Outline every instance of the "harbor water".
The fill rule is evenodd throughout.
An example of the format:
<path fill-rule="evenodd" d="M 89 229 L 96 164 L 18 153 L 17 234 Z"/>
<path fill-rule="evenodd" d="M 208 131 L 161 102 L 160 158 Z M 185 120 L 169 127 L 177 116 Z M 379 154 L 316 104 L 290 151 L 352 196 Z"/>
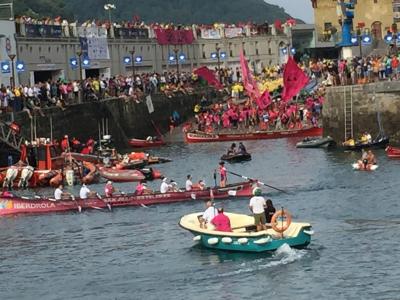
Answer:
<path fill-rule="evenodd" d="M 285 246 L 274 252 L 261 254 L 231 253 L 208 250 L 195 245 L 191 234 L 178 226 L 181 215 L 204 210 L 204 203 L 200 201 L 144 207 L 120 208 L 112 211 L 100 210 L 42 215 L 24 215 L 0 218 L 0 299 L 256 299 L 400 299 L 400 268 L 398 252 L 400 240 L 400 204 L 399 199 L 400 161 L 386 159 L 384 151 L 376 151 L 379 167 L 375 172 L 353 171 L 351 164 L 358 159 L 360 154 L 335 150 L 295 149 L 296 139 L 278 140 L 245 142 L 254 160 L 241 164 L 227 165 L 228 170 L 264 181 L 268 184 L 286 190 L 286 194 L 267 188 L 262 188 L 277 208 L 284 207 L 292 213 L 294 221 L 310 222 L 315 232 L 310 245 L 304 249 L 293 249 Z M 184 186 L 187 173 L 192 175 L 195 182 L 203 178 L 208 185 L 214 185 L 213 172 L 230 143 L 189 145 L 177 143 L 155 151 L 157 155 L 171 158 L 174 162 L 157 166 L 166 176 Z M 249 198 L 217 201 L 217 206 L 223 206 L 227 212 L 250 213 L 248 206 Z M 118 184 L 118 188 L 126 192 L 133 191 L 135 184 Z M 227 180 L 236 182 L 242 179 L 230 175 Z M 102 191 L 103 185 L 99 184 L 91 188 Z M 41 194 L 51 194 L 52 190 L 41 190 Z M 159 188 L 160 181 L 150 184 L 155 188 Z"/>

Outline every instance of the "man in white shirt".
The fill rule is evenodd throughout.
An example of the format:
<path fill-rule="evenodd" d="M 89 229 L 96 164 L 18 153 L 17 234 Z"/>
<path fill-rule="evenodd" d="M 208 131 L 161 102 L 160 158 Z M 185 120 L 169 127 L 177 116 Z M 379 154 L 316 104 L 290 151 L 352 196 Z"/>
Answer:
<path fill-rule="evenodd" d="M 187 175 L 187 178 L 185 186 L 186 190 L 187 191 L 191 191 L 192 189 L 193 184 L 191 180 L 192 179 L 191 175 Z"/>
<path fill-rule="evenodd" d="M 87 184 L 83 184 L 80 190 L 80 194 L 79 194 L 81 199 L 88 199 L 91 192 L 89 188 L 85 185 Z"/>
<path fill-rule="evenodd" d="M 163 194 L 167 193 L 170 187 L 170 186 L 167 182 L 167 178 L 165 177 L 162 181 L 160 188 L 160 192 Z"/>
<path fill-rule="evenodd" d="M 253 191 L 253 195 L 254 195 L 250 200 L 249 207 L 253 214 L 255 220 L 255 224 L 257 227 L 257 231 L 266 230 L 266 225 L 265 227 L 266 221 L 265 214 L 264 210 L 266 206 L 266 202 L 264 198 L 264 197 L 261 196 L 262 192 L 260 188 L 256 187 Z"/>
<path fill-rule="evenodd" d="M 200 228 L 208 229 L 207 228 L 207 224 L 210 224 L 213 218 L 217 215 L 218 215 L 218 211 L 214 206 L 212 201 L 210 200 L 206 202 L 206 207 L 207 207 L 202 216 L 199 216 L 198 219 L 200 223 Z"/>
<path fill-rule="evenodd" d="M 63 190 L 63 186 L 61 183 L 56 190 L 55 189 L 54 196 L 55 200 L 62 200 L 63 192 L 64 194 Z"/>

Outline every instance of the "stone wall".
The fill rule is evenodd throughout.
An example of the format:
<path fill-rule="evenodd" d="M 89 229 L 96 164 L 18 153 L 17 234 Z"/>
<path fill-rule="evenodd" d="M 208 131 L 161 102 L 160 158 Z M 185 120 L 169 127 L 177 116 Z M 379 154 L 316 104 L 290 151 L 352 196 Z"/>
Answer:
<path fill-rule="evenodd" d="M 52 121 L 53 138 L 60 138 L 65 134 L 85 141 L 89 136 L 98 139 L 99 133 L 99 123 L 101 124 L 103 118 L 108 119 L 109 134 L 111 134 L 116 145 L 120 147 L 126 147 L 128 138 L 144 138 L 150 135 L 157 135 L 152 122 L 153 121 L 161 132 L 166 133 L 169 128 L 169 118 L 175 109 L 184 121 L 193 116 L 193 108 L 195 104 L 199 103 L 202 95 L 205 94 L 210 100 L 214 100 L 219 96 L 210 90 L 192 95 L 180 96 L 171 99 L 161 95 L 152 95 L 154 110 L 153 114 L 149 114 L 146 103 L 136 103 L 131 101 L 127 102 L 121 99 L 111 99 L 98 102 L 92 102 L 74 105 L 69 106 L 65 111 L 55 107 L 44 110 L 45 117 L 37 116 L 37 137 L 50 137 L 50 116 Z M 22 125 L 22 134 L 28 138 L 31 136 L 31 121 L 25 112 L 14 114 L 15 121 Z M 0 117 L 5 121 L 10 121 L 10 115 Z"/>
<path fill-rule="evenodd" d="M 353 103 L 353 120 L 354 136 L 357 137 L 365 131 L 369 132 L 375 137 L 379 132 L 378 114 L 380 115 L 381 121 L 385 134 L 391 138 L 391 143 L 400 143 L 400 82 L 386 82 L 382 83 L 378 83 L 363 85 L 340 87 L 334 87 L 327 89 L 326 101 L 324 105 L 323 112 L 324 136 L 330 135 L 340 144 L 345 138 L 345 97 Z"/>

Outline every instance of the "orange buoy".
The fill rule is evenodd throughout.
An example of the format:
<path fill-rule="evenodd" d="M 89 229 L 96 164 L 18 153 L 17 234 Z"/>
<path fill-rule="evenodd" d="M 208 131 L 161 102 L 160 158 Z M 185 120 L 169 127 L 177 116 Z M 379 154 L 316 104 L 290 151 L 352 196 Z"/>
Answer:
<path fill-rule="evenodd" d="M 289 227 L 292 221 L 292 219 L 291 215 L 287 210 L 281 209 L 274 214 L 271 219 L 271 225 L 273 229 L 274 230 L 279 233 L 282 233 L 286 231 Z M 286 222 L 276 220 L 279 218 L 285 218 L 286 220 Z"/>

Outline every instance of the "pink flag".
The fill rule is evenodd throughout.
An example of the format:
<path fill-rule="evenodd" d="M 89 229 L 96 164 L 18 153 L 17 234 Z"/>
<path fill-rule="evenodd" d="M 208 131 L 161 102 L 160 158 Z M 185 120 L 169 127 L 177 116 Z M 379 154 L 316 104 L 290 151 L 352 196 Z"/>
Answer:
<path fill-rule="evenodd" d="M 205 66 L 203 66 L 193 71 L 193 73 L 207 81 L 209 85 L 211 85 L 217 88 L 218 89 L 223 89 L 223 87 L 219 81 L 216 77 L 215 73 L 211 70 L 209 69 Z"/>
<path fill-rule="evenodd" d="M 292 56 L 289 56 L 288 60 L 283 73 L 284 86 L 282 94 L 282 100 L 286 102 L 291 99 L 298 94 L 301 90 L 303 88 L 307 85 L 309 79 L 305 73 L 299 68 Z"/>
<path fill-rule="evenodd" d="M 260 97 L 256 99 L 256 102 L 259 109 L 263 110 L 270 105 L 272 101 L 269 92 L 267 88 Z"/>
<path fill-rule="evenodd" d="M 249 69 L 247 61 L 242 50 L 240 54 L 240 60 L 242 72 L 242 81 L 245 89 L 249 95 L 249 97 L 253 100 L 257 101 L 257 99 L 261 97 L 261 95 L 258 89 L 257 83 L 254 79 Z"/>

